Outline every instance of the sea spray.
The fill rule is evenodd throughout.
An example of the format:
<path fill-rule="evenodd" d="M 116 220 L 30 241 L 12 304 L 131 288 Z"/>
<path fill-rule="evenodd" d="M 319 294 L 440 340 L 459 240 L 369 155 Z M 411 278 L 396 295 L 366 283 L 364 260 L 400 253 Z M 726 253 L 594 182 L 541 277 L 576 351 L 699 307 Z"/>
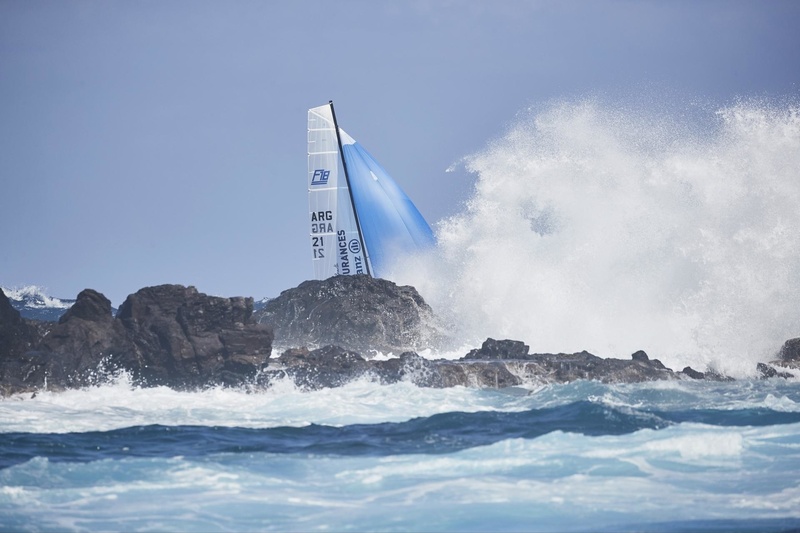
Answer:
<path fill-rule="evenodd" d="M 474 193 L 462 212 L 437 226 L 438 248 L 433 254 L 407 262 L 392 278 L 416 286 L 433 308 L 459 328 L 461 340 L 477 342 L 486 337 L 523 339 L 535 351 L 590 351 L 602 356 L 626 357 L 640 348 L 674 368 L 712 368 L 738 377 L 755 374 L 755 362 L 770 359 L 786 339 L 800 336 L 800 121 L 797 104 L 742 100 L 709 114 L 695 107 L 685 113 L 644 110 L 593 100 L 555 103 L 542 110 L 523 113 L 507 133 L 484 150 L 463 160 L 466 168 L 477 176 Z"/>

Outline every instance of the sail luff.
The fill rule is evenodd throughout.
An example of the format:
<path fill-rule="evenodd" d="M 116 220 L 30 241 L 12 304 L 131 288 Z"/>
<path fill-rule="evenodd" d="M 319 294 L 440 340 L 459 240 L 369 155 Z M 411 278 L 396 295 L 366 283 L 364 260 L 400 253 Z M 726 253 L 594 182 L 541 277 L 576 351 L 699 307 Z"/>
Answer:
<path fill-rule="evenodd" d="M 342 164 L 351 204 L 359 239 L 362 244 L 367 274 L 372 276 L 369 255 L 369 249 L 367 243 L 364 238 L 350 182 L 347 165 L 343 153 L 341 136 L 332 99 L 329 104 L 336 134 L 339 151 L 340 160 Z"/>

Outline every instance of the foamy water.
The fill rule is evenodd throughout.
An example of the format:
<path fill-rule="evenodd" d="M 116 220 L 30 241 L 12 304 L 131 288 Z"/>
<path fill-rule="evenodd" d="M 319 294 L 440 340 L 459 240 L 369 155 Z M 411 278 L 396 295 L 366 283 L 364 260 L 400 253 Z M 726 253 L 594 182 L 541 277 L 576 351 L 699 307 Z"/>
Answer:
<path fill-rule="evenodd" d="M 753 376 L 756 362 L 770 360 L 786 339 L 800 336 L 800 123 L 797 104 L 743 101 L 696 118 L 703 110 L 692 109 L 692 122 L 682 122 L 679 114 L 660 114 L 587 100 L 561 103 L 523 114 L 509 131 L 481 153 L 466 158 L 464 164 L 476 177 L 475 191 L 462 213 L 437 225 L 438 250 L 427 257 L 413 259 L 394 275 L 398 281 L 416 286 L 430 304 L 476 343 L 486 337 L 522 339 L 538 352 L 588 350 L 598 355 L 624 357 L 641 348 L 671 367 L 713 368 L 735 376 Z"/>
<path fill-rule="evenodd" d="M 337 389 L 304 392 L 285 383 L 262 393 L 227 389 L 188 392 L 135 388 L 124 381 L 73 391 L 0 399 L 0 530 L 49 531 L 157 530 L 162 531 L 328 531 L 565 531 L 783 531 L 800 527 L 800 487 L 796 476 L 800 462 L 800 397 L 796 383 L 780 380 L 727 383 L 672 382 L 620 385 L 580 382 L 531 390 L 425 389 L 406 384 L 384 385 L 362 380 Z"/>

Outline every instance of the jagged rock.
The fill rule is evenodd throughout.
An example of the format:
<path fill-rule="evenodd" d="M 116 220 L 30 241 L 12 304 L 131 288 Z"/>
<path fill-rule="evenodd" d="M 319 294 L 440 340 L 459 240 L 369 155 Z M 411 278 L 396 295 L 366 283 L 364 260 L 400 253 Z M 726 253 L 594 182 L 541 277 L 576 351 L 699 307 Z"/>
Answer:
<path fill-rule="evenodd" d="M 72 319 L 81 319 L 91 321 L 106 321 L 112 318 L 112 309 L 110 300 L 100 293 L 91 289 L 86 289 L 78 295 L 75 303 L 60 317 L 58 322 L 61 324 Z"/>
<path fill-rule="evenodd" d="M 700 380 L 705 379 L 705 374 L 701 372 L 695 370 L 688 366 L 681 371 L 681 373 L 692 379 Z"/>
<path fill-rule="evenodd" d="M 315 389 L 341 386 L 364 374 L 367 369 L 366 360 L 358 354 L 344 349 L 338 346 L 329 345 L 322 348 L 311 351 L 304 348 L 285 351 L 275 362 L 283 367 L 278 376 L 287 376 L 293 379 L 296 385 L 308 389 Z"/>
<path fill-rule="evenodd" d="M 800 338 L 795 338 L 786 341 L 779 352 L 779 361 L 785 366 L 789 366 L 795 368 L 800 368 Z"/>
<path fill-rule="evenodd" d="M 506 359 L 527 359 L 529 354 L 529 346 L 520 341 L 512 340 L 496 340 L 488 337 L 483 343 L 480 349 L 473 349 L 461 360 L 482 359 L 497 359 L 501 360 Z"/>
<path fill-rule="evenodd" d="M 365 375 L 371 376 L 383 383 L 406 381 L 425 387 L 447 387 L 456 386 L 501 388 L 531 383 L 564 383 L 580 379 L 591 379 L 606 382 L 635 382 L 670 379 L 677 379 L 677 375 L 657 360 L 651 360 L 641 351 L 632 360 L 604 359 L 584 351 L 573 354 L 528 354 L 528 347 L 519 341 L 507 340 L 498 341 L 490 338 L 485 341 L 480 349 L 471 350 L 466 356 L 458 360 L 428 360 L 413 352 L 404 353 L 398 358 L 386 360 L 367 360 L 355 353 L 336 346 L 330 346 L 310 351 L 306 348 L 296 348 L 285 351 L 282 356 L 271 362 L 269 369 L 258 376 L 262 385 L 268 385 L 272 380 L 290 377 L 300 386 L 307 388 L 339 386 Z"/>
<path fill-rule="evenodd" d="M 786 372 L 782 372 L 778 370 L 772 366 L 764 363 L 757 363 L 757 370 L 761 379 L 768 379 L 777 377 L 780 378 L 792 378 L 795 376 L 793 374 Z"/>
<path fill-rule="evenodd" d="M 55 323 L 36 321 L 22 318 L 19 312 L 14 308 L 4 292 L 0 288 L 0 394 L 6 394 L 34 388 L 25 381 L 26 369 L 30 366 L 29 359 L 25 354 L 33 350 L 40 341 L 50 330 Z"/>
<path fill-rule="evenodd" d="M 111 311 L 111 303 L 105 296 L 91 289 L 85 289 L 79 294 L 73 307 L 60 317 L 57 325 L 40 341 L 34 353 L 38 360 L 31 361 L 29 379 L 32 383 L 43 384 L 46 380 L 50 387 L 79 387 L 96 382 L 104 359 L 126 347 L 124 328 L 114 320 Z"/>
<path fill-rule="evenodd" d="M 632 355 L 631 361 L 611 358 L 601 358 L 585 351 L 571 354 L 528 354 L 528 347 L 519 341 L 496 341 L 490 338 L 485 341 L 481 349 L 471 351 L 463 360 L 482 359 L 499 359 L 507 362 L 513 374 L 526 381 L 567 382 L 579 379 L 593 379 L 605 382 L 631 382 L 667 379 L 674 379 L 674 373 L 668 369 L 657 359 L 651 360 L 644 351 L 639 351 Z"/>
<path fill-rule="evenodd" d="M 21 342 L 27 323 L 9 310 L 0 297 L 0 329 L 6 357 L 0 360 L 0 374 L 5 393 L 46 386 L 53 388 L 76 387 L 94 383 L 108 372 L 122 370 L 130 372 L 136 380 L 145 385 L 166 385 L 178 388 L 195 387 L 218 383 L 237 384 L 251 379 L 265 364 L 271 353 L 273 333 L 270 326 L 255 324 L 252 319 L 253 298 L 218 298 L 199 293 L 194 287 L 163 285 L 143 289 L 129 296 L 121 307 L 116 318 L 112 317 L 110 301 L 101 294 L 89 288 L 81 292 L 72 308 L 47 329 L 38 330 L 38 336 Z"/>
<path fill-rule="evenodd" d="M 677 374 L 640 350 L 627 359 L 601 358 L 586 351 L 570 354 L 531 354 L 523 341 L 488 339 L 458 360 L 430 360 L 402 348 L 410 346 L 429 346 L 442 339 L 432 312 L 413 288 L 362 276 L 343 276 L 319 282 L 307 282 L 268 302 L 255 323 L 252 298 L 217 298 L 200 293 L 193 287 L 166 285 L 145 288 L 129 296 L 114 318 L 110 303 L 103 295 L 90 289 L 82 290 L 72 308 L 54 324 L 23 319 L 0 290 L 0 394 L 42 387 L 63 388 L 93 384 L 104 371 L 126 370 L 142 384 L 192 388 L 218 383 L 263 386 L 288 377 L 304 388 L 337 387 L 367 374 L 383 383 L 407 381 L 426 387 L 506 387 L 530 383 L 563 383 L 583 379 L 612 383 L 687 378 L 719 381 L 731 379 L 710 370 L 704 373 L 687 367 Z M 777 362 L 757 365 L 761 377 L 793 377 L 779 368 L 800 364 L 800 338 L 785 342 Z M 269 360 L 274 337 L 269 322 L 280 327 L 283 343 L 298 343 L 275 360 Z M 373 350 L 403 352 L 399 358 L 379 360 L 364 358 Z"/>
<path fill-rule="evenodd" d="M 253 377 L 270 356 L 272 345 L 272 334 L 270 326 L 254 324 L 252 320 L 253 298 L 225 298 L 209 296 L 198 292 L 196 288 L 177 285 L 162 285 L 142 289 L 128 297 L 117 312 L 117 321 L 125 328 L 130 348 L 115 359 L 117 364 L 132 371 L 150 384 L 164 384 L 180 387 L 195 387 L 217 382 L 238 382 Z"/>
<path fill-rule="evenodd" d="M 285 347 L 304 346 L 315 348 L 327 345 L 335 345 L 367 355 L 377 352 L 398 353 L 432 347 L 441 339 L 441 334 L 435 326 L 436 320 L 431 309 L 413 287 L 397 285 L 390 281 L 363 275 L 351 276 L 337 276 L 324 280 L 305 281 L 295 288 L 283 292 L 276 298 L 267 302 L 256 318 L 258 323 L 269 324 L 274 328 L 276 345 Z"/>

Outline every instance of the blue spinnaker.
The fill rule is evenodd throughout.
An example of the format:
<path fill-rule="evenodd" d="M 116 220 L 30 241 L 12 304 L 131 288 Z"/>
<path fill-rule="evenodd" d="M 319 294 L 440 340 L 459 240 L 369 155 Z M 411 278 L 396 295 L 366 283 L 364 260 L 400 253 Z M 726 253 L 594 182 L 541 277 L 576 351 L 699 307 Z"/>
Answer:
<path fill-rule="evenodd" d="M 389 273 L 395 258 L 433 246 L 435 242 L 432 230 L 414 204 L 377 161 L 357 142 L 339 128 L 341 138 L 343 155 L 355 209 L 366 247 L 373 276 L 380 277 Z"/>

